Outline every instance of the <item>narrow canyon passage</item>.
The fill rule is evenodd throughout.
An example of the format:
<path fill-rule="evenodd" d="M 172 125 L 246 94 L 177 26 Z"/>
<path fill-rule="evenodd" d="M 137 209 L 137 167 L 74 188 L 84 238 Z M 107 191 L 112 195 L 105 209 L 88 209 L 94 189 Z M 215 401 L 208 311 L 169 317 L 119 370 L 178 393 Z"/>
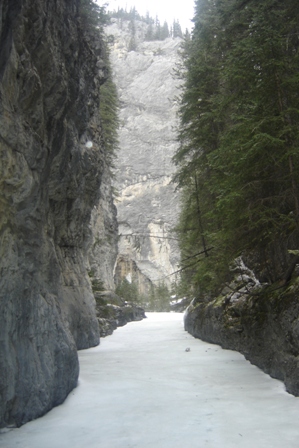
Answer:
<path fill-rule="evenodd" d="M 148 313 L 148 318 L 140 322 L 134 322 L 118 329 L 113 335 L 102 340 L 99 347 L 79 352 L 81 370 L 79 385 L 70 395 L 64 404 L 54 409 L 45 416 L 21 427 L 1 434 L 0 439 L 0 448 L 154 448 L 200 448 L 204 447 L 217 448 L 265 448 L 298 447 L 299 427 L 299 399 L 287 394 L 282 383 L 269 377 L 245 360 L 242 355 L 195 339 L 183 330 L 183 314 L 161 313 Z"/>

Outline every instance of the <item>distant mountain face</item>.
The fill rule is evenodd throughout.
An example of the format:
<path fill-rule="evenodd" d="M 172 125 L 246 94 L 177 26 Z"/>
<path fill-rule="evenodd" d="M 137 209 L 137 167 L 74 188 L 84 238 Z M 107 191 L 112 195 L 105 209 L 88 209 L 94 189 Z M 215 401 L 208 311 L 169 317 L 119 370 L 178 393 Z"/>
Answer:
<path fill-rule="evenodd" d="M 172 231 L 177 222 L 179 205 L 179 197 L 171 180 L 174 169 L 172 158 L 177 146 L 175 130 L 177 106 L 175 99 L 179 92 L 179 80 L 174 77 L 173 71 L 178 60 L 178 52 L 181 42 L 180 38 L 168 38 L 163 41 L 144 41 L 147 24 L 135 21 L 134 51 L 129 51 L 132 43 L 132 29 L 129 21 L 121 21 L 112 18 L 112 24 L 106 28 L 106 34 L 114 36 L 114 42 L 111 46 L 111 60 L 120 102 L 120 130 L 119 135 L 120 149 L 118 155 L 115 186 L 120 194 L 116 203 L 118 213 L 119 231 L 119 253 L 116 271 L 116 284 L 125 277 L 138 283 L 140 292 L 146 293 L 150 284 L 157 285 L 162 282 L 169 286 L 175 279 L 171 274 L 178 269 L 179 253 L 176 236 Z"/>

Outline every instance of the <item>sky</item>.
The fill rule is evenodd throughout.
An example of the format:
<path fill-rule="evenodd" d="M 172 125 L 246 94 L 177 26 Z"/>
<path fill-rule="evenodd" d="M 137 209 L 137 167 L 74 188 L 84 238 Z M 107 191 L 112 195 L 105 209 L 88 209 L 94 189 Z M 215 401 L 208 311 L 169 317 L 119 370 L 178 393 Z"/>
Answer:
<path fill-rule="evenodd" d="M 145 16 L 147 11 L 149 11 L 151 17 L 155 18 L 156 14 L 162 24 L 166 20 L 170 26 L 174 19 L 178 19 L 180 23 L 183 33 L 187 27 L 190 31 L 192 27 L 191 19 L 194 17 L 194 0 L 184 0 L 186 1 L 178 0 L 105 0 L 99 0 L 102 2 L 108 2 L 108 7 L 107 9 L 112 11 L 118 9 L 118 7 L 130 10 L 131 7 L 135 6 L 138 13 Z"/>

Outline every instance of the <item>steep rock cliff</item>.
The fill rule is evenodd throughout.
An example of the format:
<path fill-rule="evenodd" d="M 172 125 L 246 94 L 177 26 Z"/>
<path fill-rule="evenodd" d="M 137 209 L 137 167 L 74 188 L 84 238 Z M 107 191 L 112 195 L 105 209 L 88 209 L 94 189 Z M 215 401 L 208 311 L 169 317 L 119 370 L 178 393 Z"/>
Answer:
<path fill-rule="evenodd" d="M 87 33 L 80 18 L 77 1 L 58 0 L 49 2 L 44 0 L 5 0 L 0 3 L 0 157 L 1 210 L 0 219 L 0 284 L 0 425 L 19 425 L 42 414 L 65 399 L 70 390 L 76 386 L 78 374 L 77 350 L 98 344 L 99 336 L 94 299 L 87 271 L 90 267 L 87 251 L 96 237 L 93 233 L 91 220 L 106 207 L 112 223 L 114 214 L 111 203 L 104 205 L 101 191 L 109 189 L 109 182 L 101 185 L 102 179 L 107 177 L 105 156 L 102 146 L 98 110 L 100 84 L 105 80 L 105 66 L 102 59 L 102 44 L 96 34 Z"/>
<path fill-rule="evenodd" d="M 221 295 L 210 301 L 194 299 L 185 314 L 185 329 L 194 336 L 206 341 L 218 344 L 225 348 L 239 351 L 251 362 L 273 377 L 281 380 L 285 383 L 287 391 L 299 397 L 299 308 L 298 301 L 299 285 L 297 276 L 288 287 L 281 288 L 278 284 L 270 286 L 260 284 L 252 272 L 242 262 L 237 266 L 235 280 L 224 288 Z"/>
<path fill-rule="evenodd" d="M 138 282 L 140 293 L 146 292 L 149 282 L 156 285 L 163 281 L 169 286 L 174 277 L 168 276 L 176 270 L 179 258 L 178 245 L 171 231 L 178 221 L 179 198 L 171 181 L 174 170 L 171 160 L 177 146 L 175 129 L 177 107 L 175 99 L 179 92 L 178 81 L 174 76 L 174 69 L 178 60 L 178 52 L 181 42 L 180 38 L 168 38 L 163 41 L 145 41 L 146 23 L 135 20 L 135 51 L 129 51 L 132 29 L 129 21 L 112 19 L 112 24 L 106 28 L 106 33 L 114 36 L 114 42 L 111 48 L 111 60 L 120 100 L 120 128 L 119 135 L 120 149 L 115 186 L 119 193 L 116 204 L 118 212 L 119 230 L 119 252 L 117 273 L 127 272 L 128 260 L 132 260 L 139 273 Z"/>

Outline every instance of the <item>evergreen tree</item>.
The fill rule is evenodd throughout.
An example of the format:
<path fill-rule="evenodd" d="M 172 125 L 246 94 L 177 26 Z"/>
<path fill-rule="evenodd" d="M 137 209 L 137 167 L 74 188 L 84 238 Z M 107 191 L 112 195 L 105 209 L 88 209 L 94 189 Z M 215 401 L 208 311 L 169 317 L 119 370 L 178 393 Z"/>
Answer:
<path fill-rule="evenodd" d="M 117 284 L 117 286 L 115 291 L 117 295 L 118 295 L 126 301 L 139 302 L 139 298 L 138 289 L 137 285 L 134 283 L 130 283 L 125 277 L 118 286 Z"/>
<path fill-rule="evenodd" d="M 170 36 L 169 31 L 168 24 L 165 20 L 162 29 L 161 27 L 160 40 L 164 40 L 166 39 Z"/>
<path fill-rule="evenodd" d="M 191 229 L 183 234 L 181 244 L 187 264 L 194 259 L 193 265 L 185 270 L 191 272 L 193 284 L 203 285 L 205 276 L 207 289 L 226 277 L 228 262 L 238 255 L 257 253 L 261 269 L 267 281 L 274 281 L 283 274 L 288 262 L 288 249 L 296 248 L 299 241 L 299 198 L 298 193 L 299 167 L 299 128 L 297 124 L 299 109 L 299 78 L 298 74 L 299 30 L 299 14 L 294 0 L 285 3 L 275 0 L 260 2 L 256 0 L 240 0 L 216 1 L 198 0 L 196 6 L 195 27 L 190 41 L 184 45 L 183 57 L 184 70 L 180 72 L 184 82 L 180 113 L 179 149 L 174 157 L 178 167 L 176 179 L 186 193 L 180 225 L 180 231 L 189 223 Z M 196 216 L 200 216 L 200 222 L 196 223 Z M 207 253 L 210 246 L 215 248 Z"/>
<path fill-rule="evenodd" d="M 146 13 L 145 23 L 149 24 L 148 25 L 152 23 L 152 21 L 148 10 Z"/>
<path fill-rule="evenodd" d="M 173 31 L 173 36 L 174 38 L 178 37 L 182 38 L 183 36 L 183 35 L 179 21 L 180 20 L 174 20 L 173 23 L 173 28 L 171 29 L 173 29 L 172 33 Z"/>
<path fill-rule="evenodd" d="M 154 40 L 161 40 L 161 27 L 160 22 L 158 18 L 158 16 L 156 16 L 155 23 L 155 27 Z"/>
<path fill-rule="evenodd" d="M 109 17 L 106 12 L 105 6 L 100 6 L 96 4 L 93 0 L 80 0 L 79 5 L 79 12 L 82 22 L 84 29 L 89 30 L 96 27 L 102 33 L 102 27 L 109 21 Z"/>
<path fill-rule="evenodd" d="M 100 94 L 101 92 L 100 113 L 104 142 L 108 163 L 113 167 L 113 161 L 116 156 L 115 153 L 118 147 L 118 139 L 119 117 L 118 118 L 119 106 L 117 89 L 112 76 L 112 71 L 109 56 L 108 48 L 107 47 L 105 61 L 108 73 L 107 79 L 101 87 Z"/>
<path fill-rule="evenodd" d="M 100 99 L 99 112 L 101 120 L 104 148 L 105 147 L 106 153 L 106 159 L 110 167 L 112 167 L 116 149 L 118 148 L 118 136 L 117 138 L 119 124 L 118 113 L 118 101 L 117 90 L 112 77 L 112 71 L 109 59 L 108 43 L 110 38 L 110 35 L 104 39 L 103 27 L 109 20 L 109 16 L 106 14 L 105 7 L 100 7 L 91 0 L 80 0 L 80 5 L 79 10 L 81 19 L 86 32 L 92 33 L 92 36 L 96 38 L 96 34 L 102 34 L 102 43 L 103 47 L 102 52 L 105 64 L 105 69 L 107 76 L 106 81 L 100 86 Z"/>
<path fill-rule="evenodd" d="M 153 24 L 151 23 L 149 23 L 147 29 L 145 36 L 145 40 L 147 41 L 151 41 L 154 40 L 154 33 Z"/>
<path fill-rule="evenodd" d="M 131 34 L 129 42 L 128 51 L 136 51 L 137 47 L 136 34 L 136 27 L 135 20 L 136 19 L 132 18 L 129 25 L 129 29 L 131 30 Z M 136 9 L 132 10 L 132 15 L 134 12 L 134 17 L 135 15 L 135 10 Z"/>
<path fill-rule="evenodd" d="M 156 311 L 166 312 L 170 310 L 170 302 L 171 298 L 170 296 L 170 292 L 167 286 L 166 286 L 164 282 L 161 282 L 156 288 L 156 300 L 157 306 Z"/>
<path fill-rule="evenodd" d="M 286 243 L 291 249 L 298 239 L 298 220 L 299 216 L 297 183 L 298 175 L 298 132 L 295 123 L 299 107 L 298 96 L 296 92 L 299 81 L 297 74 L 298 56 L 298 43 L 291 37 L 298 26 L 298 12 L 294 17 L 293 5 L 283 5 L 277 0 L 270 0 L 262 4 L 253 0 L 244 8 L 239 0 L 227 12 L 230 16 L 230 23 L 225 34 L 229 43 L 232 37 L 236 43 L 232 45 L 226 59 L 223 72 L 225 87 L 223 98 L 226 109 L 230 111 L 230 119 L 226 124 L 219 148 L 211 162 L 218 174 L 216 178 L 218 196 L 217 207 L 221 215 L 225 212 L 223 223 L 224 235 L 232 245 L 230 233 L 234 235 L 235 243 L 232 247 L 236 254 L 249 250 L 257 249 L 262 252 L 272 281 L 281 275 L 288 257 Z"/>
<path fill-rule="evenodd" d="M 183 68 L 178 72 L 184 83 L 184 87 L 179 114 L 180 118 L 179 148 L 175 155 L 174 160 L 178 167 L 175 179 L 179 186 L 184 189 L 182 212 L 178 231 L 181 236 L 182 266 L 182 276 L 192 284 L 192 289 L 198 290 L 200 283 L 202 289 L 210 289 L 216 278 L 221 280 L 222 265 L 216 262 L 214 257 L 218 257 L 218 253 L 207 250 L 217 244 L 216 240 L 218 225 L 217 220 L 209 215 L 215 206 L 215 196 L 210 186 L 212 172 L 208 156 L 217 149 L 221 133 L 223 117 L 217 103 L 217 95 L 221 90 L 221 68 L 223 61 L 223 52 L 221 42 L 221 28 L 216 8 L 210 2 L 206 1 L 201 3 L 197 10 L 197 18 L 191 41 L 188 37 L 183 41 L 182 60 Z"/>
<path fill-rule="evenodd" d="M 150 295 L 149 300 L 149 310 L 152 311 L 161 312 L 165 312 L 170 311 L 170 305 L 171 297 L 170 292 L 168 288 L 163 281 L 157 286 L 151 285 Z"/>

